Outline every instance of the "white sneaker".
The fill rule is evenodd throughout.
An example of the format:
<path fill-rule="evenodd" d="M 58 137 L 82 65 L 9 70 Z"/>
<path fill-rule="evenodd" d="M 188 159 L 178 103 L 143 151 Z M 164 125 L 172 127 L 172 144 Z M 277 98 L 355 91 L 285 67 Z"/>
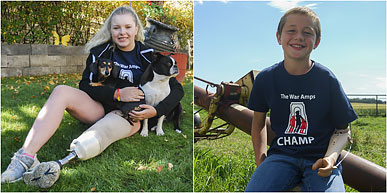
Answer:
<path fill-rule="evenodd" d="M 11 163 L 9 164 L 7 168 L 1 175 L 1 183 L 13 183 L 18 181 L 22 179 L 23 174 L 28 170 L 34 167 L 38 164 L 40 163 L 37 158 L 37 156 L 34 157 L 34 159 L 28 156 L 24 155 L 24 151 L 21 147 L 14 155 L 11 159 Z"/>

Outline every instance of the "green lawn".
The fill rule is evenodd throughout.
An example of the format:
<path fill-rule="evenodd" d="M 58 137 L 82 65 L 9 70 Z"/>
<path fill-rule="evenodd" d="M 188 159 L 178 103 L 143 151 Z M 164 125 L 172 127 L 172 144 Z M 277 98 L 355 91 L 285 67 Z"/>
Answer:
<path fill-rule="evenodd" d="M 84 192 L 91 191 L 138 192 L 165 191 L 176 192 L 193 190 L 193 157 L 192 104 L 193 97 L 192 76 L 188 76 L 183 84 L 185 95 L 182 101 L 184 112 L 181 122 L 183 134 L 179 134 L 174 131 L 172 123 L 164 123 L 165 136 L 156 136 L 154 132 L 150 133 L 149 137 L 142 137 L 138 133 L 131 137 L 120 140 L 114 143 L 98 156 L 87 161 L 72 161 L 63 167 L 59 180 L 49 189 L 41 189 L 25 185 L 22 181 L 12 184 L 1 184 L 1 191 L 10 192 L 15 191 L 19 192 L 26 191 L 61 191 Z M 55 75 L 1 78 L 1 172 L 5 170 L 14 152 L 20 148 L 39 111 L 56 85 L 63 84 L 78 87 L 81 74 L 57 74 Z M 41 162 L 61 159 L 67 155 L 70 143 L 89 127 L 81 123 L 66 113 L 59 128 L 52 138 L 44 145 L 38 153 L 38 157 Z"/>
<path fill-rule="evenodd" d="M 194 186 L 195 192 L 239 192 L 244 190 L 251 176 L 256 168 L 252 144 L 250 136 L 238 129 L 236 129 L 230 136 L 216 140 L 203 140 L 195 143 L 194 148 L 195 153 L 194 170 Z M 354 143 L 351 152 L 352 153 L 386 168 L 386 117 L 361 117 L 352 124 Z M 220 119 L 216 119 L 211 127 L 225 123 Z M 346 191 L 352 192 L 356 190 L 346 185 Z M 205 111 L 200 112 L 202 121 L 206 115 Z"/>

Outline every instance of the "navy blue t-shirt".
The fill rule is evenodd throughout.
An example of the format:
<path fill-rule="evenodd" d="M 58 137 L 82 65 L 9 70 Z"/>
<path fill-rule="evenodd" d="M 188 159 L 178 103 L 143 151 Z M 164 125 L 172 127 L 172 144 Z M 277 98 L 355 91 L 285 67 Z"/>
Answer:
<path fill-rule="evenodd" d="M 333 73 L 328 69 L 322 65 L 316 62 L 310 71 L 303 75 L 292 75 L 288 74 L 282 61 L 260 72 L 255 79 L 253 88 L 249 99 L 248 108 L 257 112 L 266 112 L 270 111 L 271 126 L 276 135 L 270 146 L 268 154 L 277 153 L 282 153 L 299 157 L 310 158 L 322 158 L 325 154 L 332 134 L 336 127 L 342 126 L 354 121 L 357 117 L 339 82 Z"/>
<path fill-rule="evenodd" d="M 140 54 L 139 48 L 140 50 L 139 42 L 136 41 L 136 43 L 135 48 L 131 51 L 122 51 L 118 49 L 116 49 L 113 53 L 113 59 L 115 67 L 116 68 L 118 68 L 118 73 L 117 78 L 128 81 L 134 85 L 135 86 L 139 85 L 141 76 L 144 72 L 144 68 L 141 63 Z"/>

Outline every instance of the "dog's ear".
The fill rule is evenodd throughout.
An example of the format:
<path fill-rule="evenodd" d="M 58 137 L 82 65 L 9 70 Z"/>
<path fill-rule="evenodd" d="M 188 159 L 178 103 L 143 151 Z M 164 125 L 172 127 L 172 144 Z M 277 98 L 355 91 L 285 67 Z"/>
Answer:
<path fill-rule="evenodd" d="M 142 75 L 140 81 L 140 85 L 142 86 L 146 84 L 148 82 L 153 80 L 153 75 L 154 77 L 152 66 L 153 65 L 149 64 L 145 71 Z"/>
<path fill-rule="evenodd" d="M 119 77 L 119 69 L 113 62 L 112 64 L 112 69 L 111 73 L 112 77 L 117 78 Z"/>
<path fill-rule="evenodd" d="M 164 56 L 164 55 L 158 52 L 156 53 L 158 57 L 160 57 Z"/>
<path fill-rule="evenodd" d="M 154 63 L 158 61 L 162 56 L 165 56 L 163 55 L 159 52 L 155 52 L 154 54 L 153 52 L 152 59 L 152 63 Z"/>
<path fill-rule="evenodd" d="M 157 57 L 157 52 L 153 52 L 151 56 L 152 60 L 151 64 L 152 63 L 154 63 L 156 61 Z"/>

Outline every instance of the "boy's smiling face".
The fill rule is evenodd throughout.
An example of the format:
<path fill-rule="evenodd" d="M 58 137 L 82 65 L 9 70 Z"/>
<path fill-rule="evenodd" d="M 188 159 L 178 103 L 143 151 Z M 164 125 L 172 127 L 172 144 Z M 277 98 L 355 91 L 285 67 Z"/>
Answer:
<path fill-rule="evenodd" d="M 313 20 L 309 17 L 305 15 L 299 14 L 291 14 L 286 17 L 286 22 L 283 27 L 281 35 L 277 33 L 277 41 L 282 47 L 284 51 L 285 59 L 305 60 L 309 60 L 310 54 L 314 48 L 315 49 L 319 45 L 320 39 L 316 40 L 316 33 L 314 29 L 314 25 Z"/>

